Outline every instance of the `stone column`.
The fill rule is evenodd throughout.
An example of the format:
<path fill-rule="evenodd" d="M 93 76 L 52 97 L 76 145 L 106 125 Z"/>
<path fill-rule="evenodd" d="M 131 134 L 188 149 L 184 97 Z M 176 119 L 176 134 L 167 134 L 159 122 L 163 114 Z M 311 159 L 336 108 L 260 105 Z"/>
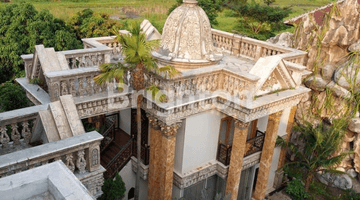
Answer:
<path fill-rule="evenodd" d="M 253 194 L 253 198 L 257 200 L 262 200 L 265 198 L 265 194 L 267 189 L 267 186 L 272 160 L 274 150 L 278 131 L 280 118 L 283 111 L 279 111 L 279 112 L 269 115 L 269 117 L 266 131 L 265 135 L 265 139 L 260 160 L 260 163 L 255 190 Z"/>
<path fill-rule="evenodd" d="M 293 106 L 291 109 L 288 120 L 286 131 L 286 136 L 285 141 L 288 142 L 290 141 L 291 137 L 291 131 L 293 126 L 295 113 L 297 108 L 297 106 Z M 282 167 L 285 163 L 286 149 L 282 149 L 279 157 L 278 168 L 278 169 Z"/>
<path fill-rule="evenodd" d="M 244 123 L 240 121 L 236 120 L 235 123 L 235 127 L 232 146 L 230 162 L 227 180 L 226 190 L 226 194 L 232 193 L 231 194 L 231 200 L 237 200 L 240 180 L 243 162 L 243 158 L 245 153 L 246 142 L 249 123 Z"/>
<path fill-rule="evenodd" d="M 161 130 L 162 134 L 161 139 L 161 150 L 160 154 L 162 158 L 161 168 L 159 172 L 161 173 L 160 185 L 157 186 L 160 187 L 160 193 L 161 197 L 157 199 L 170 200 L 172 196 L 173 178 L 173 171 L 175 152 L 176 137 L 175 137 L 177 130 L 180 126 L 180 123 L 177 123 L 170 126 L 169 125 L 161 124 Z"/>
<path fill-rule="evenodd" d="M 286 132 L 286 134 L 287 135 L 283 136 L 286 142 L 289 142 L 291 137 L 291 131 L 293 126 L 294 118 L 295 113 L 297 108 L 295 105 L 294 107 L 292 107 L 290 112 L 289 115 Z M 275 172 L 275 176 L 273 188 L 277 189 L 281 186 L 284 173 L 283 170 L 279 170 Z M 287 149 L 285 148 L 286 149 L 281 149 L 280 156 L 279 154 L 278 169 L 279 169 L 284 166 L 286 158 L 286 153 Z"/>
<path fill-rule="evenodd" d="M 151 126 L 150 133 L 150 153 L 149 164 L 148 185 L 148 200 L 155 200 L 159 198 L 159 187 L 161 177 L 159 173 L 160 173 L 161 167 L 161 152 L 160 154 L 161 148 L 161 132 L 159 124 L 157 119 L 151 115 L 147 115 L 149 122 Z"/>
<path fill-rule="evenodd" d="M 173 178 L 173 168 L 174 162 L 176 134 L 177 130 L 180 126 L 180 124 L 175 124 L 170 126 L 163 123 L 152 116 L 148 114 L 149 121 L 151 125 L 150 136 L 150 160 L 149 164 L 148 187 L 148 200 L 152 200 L 165 199 L 163 200 L 171 199 L 172 194 Z"/>

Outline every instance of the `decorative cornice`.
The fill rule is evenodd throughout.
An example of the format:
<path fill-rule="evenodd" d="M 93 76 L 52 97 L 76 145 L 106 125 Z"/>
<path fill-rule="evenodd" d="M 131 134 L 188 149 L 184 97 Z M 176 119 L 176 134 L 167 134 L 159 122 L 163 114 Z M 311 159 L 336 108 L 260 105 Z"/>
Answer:
<path fill-rule="evenodd" d="M 174 179 L 173 183 L 178 187 L 181 189 L 188 187 L 197 183 L 216 174 L 224 179 L 226 179 L 228 171 L 228 167 L 217 161 L 211 161 L 213 162 L 209 162 L 206 166 L 200 167 L 199 166 L 200 169 L 183 176 L 179 174 L 176 172 L 174 172 Z M 260 161 L 261 152 L 257 152 L 244 158 L 242 170 L 246 169 L 251 167 L 259 163 Z"/>

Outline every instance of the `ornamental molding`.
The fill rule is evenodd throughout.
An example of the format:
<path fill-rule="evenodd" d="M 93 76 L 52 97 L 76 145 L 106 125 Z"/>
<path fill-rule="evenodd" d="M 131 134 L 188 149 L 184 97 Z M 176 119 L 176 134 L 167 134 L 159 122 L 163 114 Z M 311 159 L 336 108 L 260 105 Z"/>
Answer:
<path fill-rule="evenodd" d="M 143 109 L 153 116 L 154 116 L 159 120 L 168 125 L 176 123 L 189 116 L 193 115 L 214 109 L 245 123 L 283 110 L 283 109 L 297 105 L 302 98 L 307 94 L 302 93 L 293 96 L 275 101 L 252 109 L 246 108 L 232 102 L 229 103 L 227 100 L 221 97 L 212 97 L 194 102 L 189 103 L 178 106 L 170 109 L 166 109 L 162 108 L 155 103 L 148 100 L 144 99 L 142 106 Z"/>
<path fill-rule="evenodd" d="M 197 168 L 197 169 L 190 172 L 191 173 L 186 173 L 186 175 L 182 175 L 174 171 L 174 178 L 173 182 L 178 188 L 183 189 L 195 184 L 212 176 L 216 174 L 217 175 L 224 179 L 228 178 L 227 177 L 229 166 L 226 166 L 221 163 L 217 161 L 208 162 L 205 166 Z M 261 152 L 257 152 L 244 158 L 242 169 L 243 170 L 247 169 L 259 163 L 260 161 Z"/>
<path fill-rule="evenodd" d="M 149 170 L 149 166 L 148 165 L 144 165 L 141 161 L 140 163 L 140 177 L 144 180 L 146 180 L 148 177 Z M 136 173 L 137 173 L 138 169 L 137 171 L 137 160 L 133 155 L 131 158 L 131 163 L 133 172 Z"/>

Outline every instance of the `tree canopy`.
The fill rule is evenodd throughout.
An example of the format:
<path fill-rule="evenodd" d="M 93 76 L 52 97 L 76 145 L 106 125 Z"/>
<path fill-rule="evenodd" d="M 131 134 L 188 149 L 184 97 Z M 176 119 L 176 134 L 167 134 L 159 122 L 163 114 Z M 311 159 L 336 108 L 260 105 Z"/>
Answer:
<path fill-rule="evenodd" d="M 23 2 L 16 4 L 8 4 L 5 6 L 0 8 L 0 68 L 1 72 L 0 79 L 0 83 L 7 81 L 15 74 L 23 70 L 23 62 L 20 55 L 33 53 L 35 44 L 43 44 L 47 47 L 53 47 L 57 50 L 64 50 L 81 48 L 82 46 L 80 41 L 76 39 L 75 33 L 71 32 L 71 28 L 66 25 L 64 21 L 53 17 L 48 10 L 37 11 L 32 4 Z"/>
<path fill-rule="evenodd" d="M 285 25 L 282 24 L 283 19 L 289 16 L 292 11 L 289 7 L 273 7 L 260 4 L 254 1 L 249 3 L 233 5 L 231 8 L 236 12 L 236 16 L 239 17 L 239 23 L 237 29 L 239 32 L 248 36 L 263 40 L 275 35 L 272 32 L 283 29 Z"/>
<path fill-rule="evenodd" d="M 26 96 L 25 92 L 24 92 L 18 84 L 13 84 L 9 82 L 7 82 L 0 85 L 0 112 L 9 111 L 11 110 L 18 109 L 30 106 L 30 102 Z"/>
<path fill-rule="evenodd" d="M 218 25 L 218 20 L 217 22 L 216 18 L 218 15 L 218 13 L 221 9 L 222 8 L 220 0 L 198 0 L 198 5 L 204 10 L 208 17 L 211 25 Z M 168 15 L 175 9 L 182 4 L 183 0 L 176 0 L 176 2 L 168 11 Z"/>
<path fill-rule="evenodd" d="M 117 20 L 111 19 L 108 14 L 104 13 L 100 14 L 94 14 L 94 12 L 90 9 L 85 9 L 81 11 L 80 11 L 74 16 L 68 22 L 74 29 L 78 38 L 78 39 L 85 38 L 105 36 L 114 35 L 113 31 L 115 30 L 119 30 L 121 29 L 123 25 Z"/>

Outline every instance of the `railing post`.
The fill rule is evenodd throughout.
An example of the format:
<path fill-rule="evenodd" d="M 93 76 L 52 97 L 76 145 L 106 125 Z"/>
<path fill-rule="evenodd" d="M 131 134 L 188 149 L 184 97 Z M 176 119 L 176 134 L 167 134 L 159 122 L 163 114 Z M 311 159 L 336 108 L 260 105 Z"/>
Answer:
<path fill-rule="evenodd" d="M 262 47 L 259 45 L 257 45 L 255 57 L 255 61 L 256 61 L 261 57 L 262 51 Z"/>

